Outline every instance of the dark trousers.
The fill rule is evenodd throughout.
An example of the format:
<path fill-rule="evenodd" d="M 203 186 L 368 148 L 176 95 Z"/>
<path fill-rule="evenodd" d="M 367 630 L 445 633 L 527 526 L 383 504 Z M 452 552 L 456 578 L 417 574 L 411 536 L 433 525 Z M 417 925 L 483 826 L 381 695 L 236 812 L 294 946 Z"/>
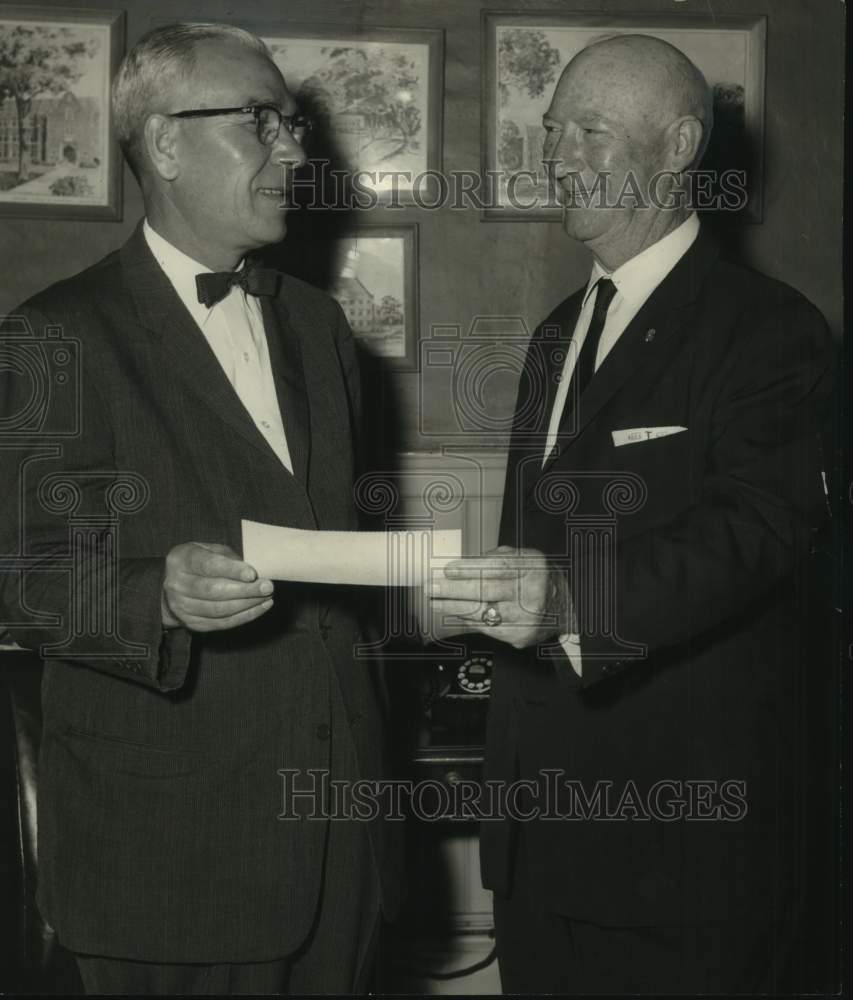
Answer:
<path fill-rule="evenodd" d="M 329 826 L 327 861 L 320 903 L 312 930 L 297 952 L 274 961 L 257 963 L 175 964 L 140 962 L 100 956 L 76 955 L 86 994 L 125 995 L 190 995 L 289 994 L 296 995 L 364 993 L 369 989 L 381 920 L 379 888 L 364 823 L 331 822 Z"/>
<path fill-rule="evenodd" d="M 524 840 L 521 836 L 511 894 L 508 898 L 495 897 L 494 908 L 498 959 L 503 991 L 510 994 L 551 993 L 574 995 L 601 994 L 628 995 L 763 994 L 778 995 L 794 991 L 791 986 L 793 942 L 791 935 L 791 914 L 776 914 L 774 918 L 748 920 L 739 912 L 718 923 L 639 927 L 604 927 L 552 911 L 532 887 L 535 883 L 525 862 Z"/>
<path fill-rule="evenodd" d="M 104 956 L 76 955 L 86 994 L 127 995 L 188 995 L 289 994 L 294 995 L 363 993 L 369 991 L 381 924 L 381 903 L 378 877 L 372 855 L 366 822 L 333 819 L 328 825 L 321 891 L 312 928 L 298 951 L 275 960 L 261 963 L 173 964 L 134 961 Z M 332 775 L 343 777 L 355 774 L 348 740 L 333 738 Z"/>

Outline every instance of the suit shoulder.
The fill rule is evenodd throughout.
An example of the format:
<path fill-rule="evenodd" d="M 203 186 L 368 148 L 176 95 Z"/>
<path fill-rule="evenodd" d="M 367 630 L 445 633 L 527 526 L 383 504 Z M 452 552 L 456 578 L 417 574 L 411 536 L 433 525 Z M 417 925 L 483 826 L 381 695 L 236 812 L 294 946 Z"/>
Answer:
<path fill-rule="evenodd" d="M 715 296 L 726 295 L 731 302 L 741 307 L 742 311 L 749 315 L 777 316 L 791 310 L 792 322 L 812 321 L 816 326 L 825 327 L 825 320 L 819 309 L 801 292 L 789 284 L 749 267 L 720 258 L 711 273 L 710 293 Z"/>
<path fill-rule="evenodd" d="M 318 317 L 336 318 L 340 311 L 340 307 L 334 298 L 327 293 L 303 280 L 288 274 L 283 273 L 280 292 L 280 298 L 290 311 L 302 311 L 312 314 L 315 321 Z"/>
<path fill-rule="evenodd" d="M 827 367 L 832 365 L 836 349 L 831 332 L 821 311 L 802 293 L 790 285 L 756 270 L 720 259 L 711 270 L 702 301 L 706 322 L 701 325 L 717 345 L 716 350 L 729 355 L 737 365 L 764 371 L 772 357 L 777 364 L 789 364 L 793 369 L 812 363 Z"/>
<path fill-rule="evenodd" d="M 60 319 L 74 315 L 79 310 L 90 312 L 114 295 L 120 283 L 119 251 L 111 252 L 94 264 L 76 274 L 55 282 L 24 301 L 16 311 L 26 314 L 35 313 L 49 319 Z"/>

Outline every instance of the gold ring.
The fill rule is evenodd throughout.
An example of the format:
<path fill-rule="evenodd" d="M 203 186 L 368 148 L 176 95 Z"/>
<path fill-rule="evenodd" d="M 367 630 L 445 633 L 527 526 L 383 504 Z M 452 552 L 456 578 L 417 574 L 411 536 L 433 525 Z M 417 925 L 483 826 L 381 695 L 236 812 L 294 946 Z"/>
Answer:
<path fill-rule="evenodd" d="M 489 604 L 483 612 L 481 616 L 482 622 L 488 626 L 492 627 L 499 626 L 502 622 L 502 615 L 494 604 Z"/>

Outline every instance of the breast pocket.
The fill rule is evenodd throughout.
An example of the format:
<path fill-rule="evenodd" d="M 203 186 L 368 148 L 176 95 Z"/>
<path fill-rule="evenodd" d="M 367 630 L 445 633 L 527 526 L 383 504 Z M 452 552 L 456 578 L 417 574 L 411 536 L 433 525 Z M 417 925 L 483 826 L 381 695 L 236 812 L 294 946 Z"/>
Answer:
<path fill-rule="evenodd" d="M 674 516 L 690 503 L 701 487 L 701 475 L 696 463 L 693 435 L 689 429 L 655 437 L 638 438 L 620 446 L 612 446 L 610 457 L 612 466 L 638 476 L 645 485 L 644 521 L 650 517 L 655 521 Z"/>

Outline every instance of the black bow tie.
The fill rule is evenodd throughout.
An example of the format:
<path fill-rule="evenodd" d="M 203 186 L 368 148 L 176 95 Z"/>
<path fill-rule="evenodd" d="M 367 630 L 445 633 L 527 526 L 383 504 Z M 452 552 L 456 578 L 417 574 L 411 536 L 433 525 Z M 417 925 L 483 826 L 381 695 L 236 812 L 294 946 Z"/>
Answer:
<path fill-rule="evenodd" d="M 249 266 L 237 271 L 203 273 L 195 276 L 199 302 L 210 308 L 224 298 L 233 286 L 240 286 L 247 294 L 273 296 L 278 292 L 281 275 L 274 269 Z"/>

